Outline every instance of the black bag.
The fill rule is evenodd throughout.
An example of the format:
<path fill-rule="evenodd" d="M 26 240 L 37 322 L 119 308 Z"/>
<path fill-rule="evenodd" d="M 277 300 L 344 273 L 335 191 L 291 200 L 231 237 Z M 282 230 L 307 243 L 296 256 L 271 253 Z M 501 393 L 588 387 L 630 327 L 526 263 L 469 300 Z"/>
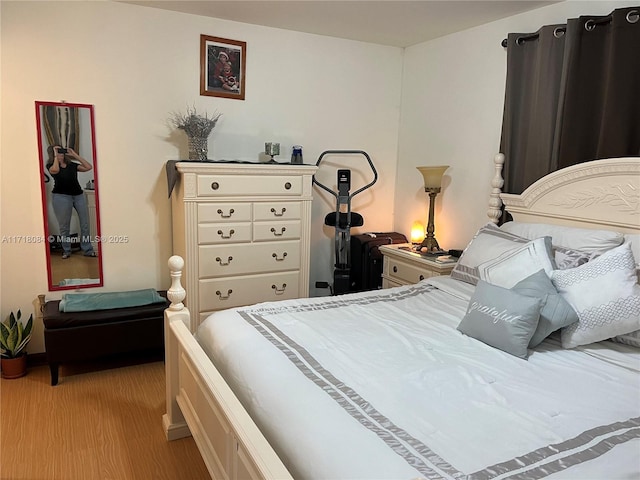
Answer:
<path fill-rule="evenodd" d="M 365 291 L 381 288 L 382 284 L 382 274 L 383 266 L 382 255 L 379 250 L 379 245 L 407 243 L 407 239 L 403 234 L 395 232 L 373 232 L 363 234 L 351 235 L 350 243 L 351 261 L 350 274 L 351 292 Z"/>

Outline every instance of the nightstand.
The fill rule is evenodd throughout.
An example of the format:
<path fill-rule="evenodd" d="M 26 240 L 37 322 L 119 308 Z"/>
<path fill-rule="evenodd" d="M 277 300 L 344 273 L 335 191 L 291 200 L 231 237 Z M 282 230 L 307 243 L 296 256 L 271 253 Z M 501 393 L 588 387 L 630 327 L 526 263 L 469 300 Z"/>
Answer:
<path fill-rule="evenodd" d="M 434 260 L 411 251 L 412 244 L 395 244 L 393 245 L 384 245 L 379 247 L 380 251 L 383 255 L 383 276 L 382 288 L 387 288 L 416 283 L 424 279 L 431 277 L 450 274 L 456 263 L 439 263 Z"/>

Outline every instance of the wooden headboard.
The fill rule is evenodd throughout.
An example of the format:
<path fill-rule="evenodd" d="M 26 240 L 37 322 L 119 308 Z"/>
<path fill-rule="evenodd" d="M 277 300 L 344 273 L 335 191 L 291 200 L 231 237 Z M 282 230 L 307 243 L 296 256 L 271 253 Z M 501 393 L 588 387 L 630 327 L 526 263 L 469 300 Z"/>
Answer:
<path fill-rule="evenodd" d="M 492 182 L 492 192 L 490 197 L 488 215 L 495 224 L 501 216 L 500 208 L 503 204 L 515 221 L 531 223 L 545 223 L 579 227 L 611 230 L 627 233 L 640 233 L 640 157 L 615 158 L 591 161 L 565 168 L 551 173 L 532 184 L 521 195 L 501 193 L 503 182 L 501 173 L 505 155 L 499 154 L 495 158 L 496 173 Z"/>

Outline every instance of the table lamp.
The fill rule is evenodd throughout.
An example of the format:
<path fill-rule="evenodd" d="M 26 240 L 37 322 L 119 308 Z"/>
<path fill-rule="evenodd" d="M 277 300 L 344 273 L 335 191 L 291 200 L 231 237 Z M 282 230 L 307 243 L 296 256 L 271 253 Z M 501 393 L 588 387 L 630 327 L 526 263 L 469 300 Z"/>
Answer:
<path fill-rule="evenodd" d="M 427 253 L 440 253 L 442 252 L 435 237 L 434 215 L 435 201 L 437 195 L 441 190 L 442 177 L 449 166 L 422 166 L 416 167 L 422 175 L 424 180 L 425 190 L 429 195 L 430 200 L 428 222 L 426 232 L 426 236 L 417 250 L 422 251 L 426 250 Z"/>

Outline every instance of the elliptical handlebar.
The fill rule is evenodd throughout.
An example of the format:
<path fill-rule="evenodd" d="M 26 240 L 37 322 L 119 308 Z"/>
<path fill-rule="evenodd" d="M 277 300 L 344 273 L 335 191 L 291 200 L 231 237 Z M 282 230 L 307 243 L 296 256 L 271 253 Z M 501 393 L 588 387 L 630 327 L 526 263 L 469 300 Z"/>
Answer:
<path fill-rule="evenodd" d="M 319 166 L 324 156 L 332 154 L 356 154 L 363 155 L 366 159 L 374 176 L 372 181 L 349 195 L 349 201 L 356 195 L 369 188 L 375 184 L 378 178 L 378 174 L 372 161 L 368 154 L 364 151 L 360 150 L 328 150 L 321 153 L 315 165 Z M 312 183 L 317 185 L 324 190 L 331 194 L 338 199 L 338 193 L 318 181 L 314 175 L 312 178 Z"/>
<path fill-rule="evenodd" d="M 351 169 L 337 169 L 337 185 L 338 191 L 334 191 L 317 180 L 314 174 L 312 182 L 336 198 L 336 210 L 325 217 L 324 225 L 335 227 L 335 260 L 333 294 L 340 294 L 349 292 L 351 288 L 351 241 L 350 230 L 352 226 L 357 227 L 364 225 L 363 217 L 359 214 L 351 211 L 351 199 L 356 195 L 369 188 L 376 183 L 378 176 L 377 172 L 368 154 L 361 150 L 328 150 L 321 153 L 316 163 L 317 168 L 326 155 L 334 154 L 341 155 L 363 155 L 366 159 L 374 176 L 372 181 L 352 193 L 348 193 L 351 186 Z"/>

